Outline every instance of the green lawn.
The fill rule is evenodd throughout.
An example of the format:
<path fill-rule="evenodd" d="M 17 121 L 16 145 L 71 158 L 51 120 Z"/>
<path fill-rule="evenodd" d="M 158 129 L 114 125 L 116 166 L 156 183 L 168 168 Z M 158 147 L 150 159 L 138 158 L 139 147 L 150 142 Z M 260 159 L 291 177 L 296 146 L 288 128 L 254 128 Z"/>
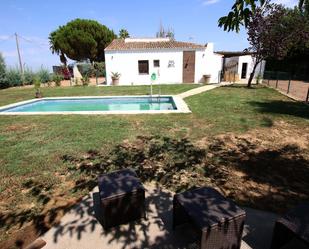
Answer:
<path fill-rule="evenodd" d="M 27 192 L 21 191 L 30 179 L 43 186 L 50 186 L 56 188 L 61 188 L 64 179 L 75 180 L 80 177 L 79 173 L 72 174 L 68 172 L 68 166 L 62 159 L 64 155 L 79 156 L 92 149 L 107 153 L 117 144 L 125 139 L 132 140 L 141 135 L 158 135 L 179 138 L 187 137 L 193 142 L 208 137 L 229 132 L 240 134 L 255 129 L 272 127 L 274 123 L 282 121 L 295 126 L 300 130 L 309 128 L 309 108 L 305 104 L 294 102 L 272 89 L 261 87 L 251 89 L 230 86 L 218 88 L 214 90 L 185 99 L 193 114 L 146 115 L 74 116 L 0 116 L 0 178 L 0 209 L 15 213 L 23 205 L 34 203 L 36 213 L 40 211 L 46 204 Z M 149 94 L 149 87 L 129 87 L 90 87 L 44 88 L 43 92 L 44 96 L 120 95 Z M 3 105 L 32 98 L 34 93 L 34 89 L 24 88 L 0 90 L 0 105 Z M 191 89 L 197 85 L 169 85 L 162 87 L 162 94 L 175 94 Z M 80 196 L 83 192 L 71 192 L 64 186 L 62 191 L 67 195 Z M 156 86 L 154 92 L 159 91 Z"/>
<path fill-rule="evenodd" d="M 0 116 L 0 156 L 1 168 L 0 177 L 29 176 L 29 175 L 52 180 L 49 174 L 63 168 L 60 157 L 65 154 L 78 154 L 91 149 L 98 149 L 107 150 L 124 139 L 132 139 L 139 135 L 167 135 L 177 137 L 189 137 L 194 140 L 207 136 L 227 132 L 241 133 L 254 128 L 272 126 L 273 122 L 280 120 L 295 123 L 301 127 L 305 127 L 309 124 L 308 117 L 308 107 L 303 104 L 294 102 L 271 89 L 266 88 L 248 89 L 241 87 L 225 87 L 187 98 L 186 101 L 193 113 L 189 114 L 158 115 L 86 116 Z M 52 88 L 44 89 L 44 96 L 70 96 L 107 94 L 105 95 L 138 94 L 147 94 L 147 87 L 130 87 L 98 88 L 92 87 L 86 88 L 75 87 L 71 88 Z M 0 91 L 0 100 L 3 105 L 30 98 L 33 91 L 28 89 L 8 89 Z M 189 84 L 179 86 L 167 86 L 162 88 L 162 93 L 173 94 L 192 88 Z M 0 193 L 7 189 L 10 184 L 10 180 L 3 180 L 0 185 Z"/>

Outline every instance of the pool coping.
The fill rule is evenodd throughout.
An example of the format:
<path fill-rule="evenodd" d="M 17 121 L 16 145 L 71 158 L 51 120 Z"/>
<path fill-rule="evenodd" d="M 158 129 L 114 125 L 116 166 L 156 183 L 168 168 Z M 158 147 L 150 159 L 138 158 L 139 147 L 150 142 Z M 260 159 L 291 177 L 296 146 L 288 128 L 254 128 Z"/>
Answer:
<path fill-rule="evenodd" d="M 143 110 L 121 111 L 76 111 L 44 112 L 1 112 L 6 109 L 13 108 L 22 105 L 31 103 L 42 100 L 65 99 L 83 99 L 90 98 L 94 99 L 98 98 L 125 98 L 132 97 L 130 98 L 139 97 L 150 97 L 150 95 L 124 95 L 120 96 L 79 96 L 57 97 L 46 97 L 37 99 L 33 99 L 19 102 L 3 106 L 0 107 L 0 112 L 0 116 L 26 115 L 111 115 L 120 114 L 124 115 L 139 114 L 161 114 L 184 113 L 191 113 L 191 111 L 185 102 L 181 97 L 174 95 L 154 95 L 151 97 L 172 97 L 173 100 L 177 109 L 175 110 Z"/>

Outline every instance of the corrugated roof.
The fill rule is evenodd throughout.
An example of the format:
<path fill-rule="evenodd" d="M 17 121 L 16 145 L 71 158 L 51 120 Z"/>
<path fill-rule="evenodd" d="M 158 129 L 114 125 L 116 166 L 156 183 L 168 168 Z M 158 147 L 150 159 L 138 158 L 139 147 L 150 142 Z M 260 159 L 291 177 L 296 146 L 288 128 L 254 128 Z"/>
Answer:
<path fill-rule="evenodd" d="M 232 57 L 237 56 L 250 55 L 254 54 L 253 52 L 241 51 L 216 51 L 215 53 L 223 55 L 225 57 Z"/>
<path fill-rule="evenodd" d="M 133 39 L 132 40 L 128 39 L 114 39 L 105 49 L 105 51 L 131 50 L 142 50 L 163 49 L 202 49 L 206 47 L 205 45 L 195 44 L 196 43 L 182 42 L 173 40 L 163 39 L 160 41 L 154 38 L 152 42 L 151 39 L 145 39 L 145 41 L 144 42 L 142 38 L 137 41 Z"/>

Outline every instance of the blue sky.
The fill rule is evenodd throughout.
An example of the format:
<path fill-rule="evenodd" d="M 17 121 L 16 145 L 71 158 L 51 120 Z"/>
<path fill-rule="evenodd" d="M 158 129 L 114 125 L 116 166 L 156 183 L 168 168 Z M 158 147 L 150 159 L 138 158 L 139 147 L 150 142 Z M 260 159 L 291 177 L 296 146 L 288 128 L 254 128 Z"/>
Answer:
<path fill-rule="evenodd" d="M 38 69 L 42 65 L 50 70 L 52 65 L 58 65 L 59 61 L 58 57 L 52 54 L 49 49 L 48 38 L 49 33 L 54 30 L 60 25 L 63 25 L 69 21 L 76 18 L 84 18 L 96 20 L 117 32 L 122 28 L 126 28 L 132 37 L 153 37 L 158 29 L 161 20 L 164 26 L 173 28 L 175 32 L 175 36 L 177 40 L 194 42 L 204 44 L 208 42 L 215 42 L 215 50 L 244 50 L 248 45 L 244 29 L 238 34 L 232 32 L 228 33 L 217 27 L 218 18 L 226 14 L 229 10 L 234 0 L 119 0 L 110 1 L 104 0 L 44 0 L 1 0 L 0 3 L 1 14 L 0 19 L 0 52 L 4 55 L 7 65 L 12 66 L 18 66 L 18 60 L 16 49 L 15 39 L 13 35 L 16 31 L 20 36 L 20 45 L 22 53 L 22 60 L 25 65 L 34 69 Z M 297 0 L 274 0 L 286 5 L 291 6 L 295 4 Z"/>

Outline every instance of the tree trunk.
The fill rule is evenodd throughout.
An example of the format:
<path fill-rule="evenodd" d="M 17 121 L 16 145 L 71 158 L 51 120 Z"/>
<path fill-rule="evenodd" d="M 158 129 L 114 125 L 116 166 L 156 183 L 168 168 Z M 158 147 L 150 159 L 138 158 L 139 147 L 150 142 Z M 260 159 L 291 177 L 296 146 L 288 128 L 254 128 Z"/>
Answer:
<path fill-rule="evenodd" d="M 255 74 L 255 69 L 256 71 L 257 66 L 259 63 L 259 61 L 257 60 L 254 65 L 252 72 L 250 73 L 250 77 L 249 78 L 247 87 L 250 88 L 251 87 L 253 78 Z"/>

